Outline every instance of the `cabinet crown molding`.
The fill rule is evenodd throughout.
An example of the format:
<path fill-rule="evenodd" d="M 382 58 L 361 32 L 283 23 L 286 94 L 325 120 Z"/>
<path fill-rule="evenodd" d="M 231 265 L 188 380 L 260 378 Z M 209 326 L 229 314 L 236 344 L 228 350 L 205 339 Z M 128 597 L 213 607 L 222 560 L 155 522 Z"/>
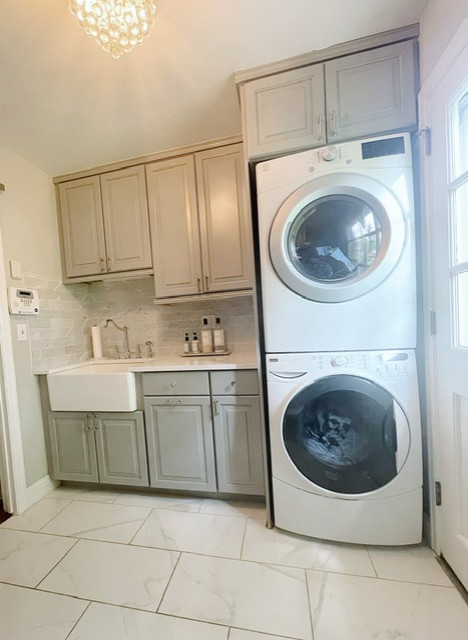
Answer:
<path fill-rule="evenodd" d="M 259 66 L 238 71 L 234 73 L 234 81 L 238 86 L 253 80 L 290 70 L 364 51 L 406 40 L 419 38 L 419 24 L 414 24 L 356 39 L 328 47 Z"/>

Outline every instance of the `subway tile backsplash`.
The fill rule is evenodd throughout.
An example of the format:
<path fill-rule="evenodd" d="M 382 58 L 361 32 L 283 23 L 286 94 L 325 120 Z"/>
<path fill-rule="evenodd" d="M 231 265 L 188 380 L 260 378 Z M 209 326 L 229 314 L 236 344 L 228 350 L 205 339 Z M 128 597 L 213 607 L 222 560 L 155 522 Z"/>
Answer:
<path fill-rule="evenodd" d="M 135 352 L 140 344 L 143 357 L 148 355 L 147 341 L 152 341 L 155 355 L 173 354 L 181 351 L 185 332 L 192 334 L 201 330 L 201 315 L 215 315 L 221 318 L 226 334 L 228 348 L 237 351 L 247 351 L 255 348 L 255 328 L 252 296 L 242 296 L 221 300 L 191 301 L 169 305 L 157 305 L 153 303 L 154 291 L 152 278 L 87 284 L 64 285 L 59 281 L 32 274 L 25 274 L 24 287 L 38 289 L 41 305 L 40 316 L 28 318 L 31 341 L 31 356 L 34 370 L 75 363 L 92 357 L 90 331 L 91 325 L 100 325 L 104 357 L 114 357 L 116 345 L 122 352 L 124 347 L 124 334 L 111 325 L 104 329 L 104 321 L 110 317 L 119 325 L 128 325 L 130 349 Z"/>

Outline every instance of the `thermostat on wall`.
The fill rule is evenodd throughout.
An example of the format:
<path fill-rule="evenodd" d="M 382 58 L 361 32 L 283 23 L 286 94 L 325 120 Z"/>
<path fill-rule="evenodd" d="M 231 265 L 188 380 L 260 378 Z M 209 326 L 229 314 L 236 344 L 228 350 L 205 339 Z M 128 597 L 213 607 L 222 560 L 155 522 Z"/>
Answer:
<path fill-rule="evenodd" d="M 10 286 L 8 293 L 8 298 L 10 314 L 21 314 L 38 315 L 40 308 L 39 299 L 37 291 L 33 290 L 11 287 Z"/>

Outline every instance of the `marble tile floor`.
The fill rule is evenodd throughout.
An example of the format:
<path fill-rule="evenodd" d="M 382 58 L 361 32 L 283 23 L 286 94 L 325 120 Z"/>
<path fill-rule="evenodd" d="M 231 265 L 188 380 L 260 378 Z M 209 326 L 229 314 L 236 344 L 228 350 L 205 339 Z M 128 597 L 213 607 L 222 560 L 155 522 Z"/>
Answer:
<path fill-rule="evenodd" d="M 384 548 L 330 543 L 265 528 L 264 507 L 259 503 L 162 496 L 60 487 L 20 516 L 13 516 L 0 525 L 0 638 L 10 640 L 468 640 L 468 606 L 448 579 L 428 547 Z"/>

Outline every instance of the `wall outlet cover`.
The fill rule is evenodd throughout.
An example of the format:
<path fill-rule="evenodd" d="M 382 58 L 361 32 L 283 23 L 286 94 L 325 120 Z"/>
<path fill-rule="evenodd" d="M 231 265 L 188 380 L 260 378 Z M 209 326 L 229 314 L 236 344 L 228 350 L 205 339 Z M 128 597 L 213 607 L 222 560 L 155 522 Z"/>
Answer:
<path fill-rule="evenodd" d="M 17 333 L 18 341 L 26 341 L 28 340 L 28 336 L 27 325 L 25 324 L 18 324 L 17 327 Z"/>

